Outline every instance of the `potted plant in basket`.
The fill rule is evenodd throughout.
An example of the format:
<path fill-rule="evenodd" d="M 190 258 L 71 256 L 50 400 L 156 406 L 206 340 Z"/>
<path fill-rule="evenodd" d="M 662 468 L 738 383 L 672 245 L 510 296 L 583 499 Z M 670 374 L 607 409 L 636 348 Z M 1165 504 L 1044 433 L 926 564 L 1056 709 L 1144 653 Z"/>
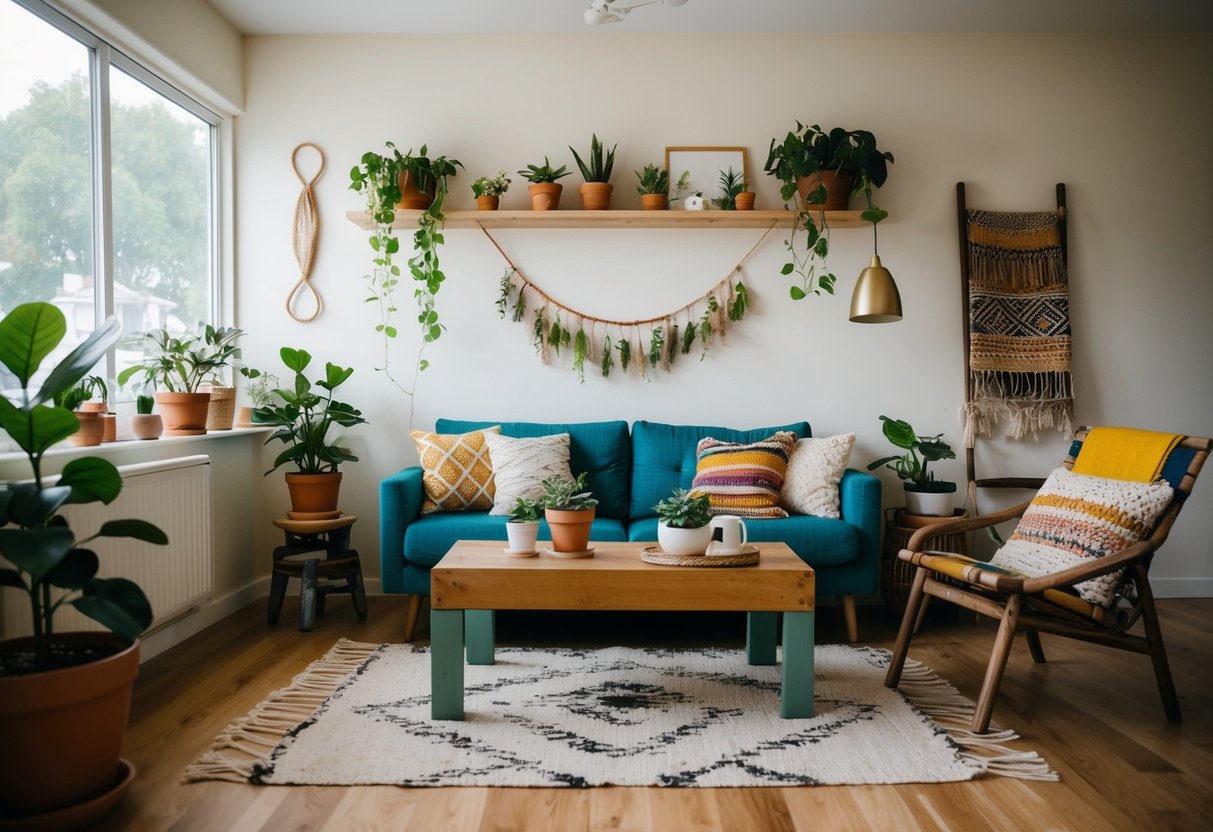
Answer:
<path fill-rule="evenodd" d="M 144 336 L 151 346 L 151 354 L 141 363 L 127 368 L 118 375 L 118 382 L 124 385 L 137 374 L 142 374 L 148 384 L 164 388 L 153 395 L 159 407 L 167 436 L 205 435 L 211 396 L 210 392 L 198 392 L 202 382 L 240 354 L 234 341 L 245 333 L 236 327 L 216 328 L 207 324 L 199 334 L 174 337 L 165 329 L 152 330 Z"/>
<path fill-rule="evenodd" d="M 24 592 L 29 598 L 34 635 L 0 642 L 0 813 L 11 828 L 42 828 L 51 813 L 85 804 L 101 807 L 74 820 L 83 827 L 109 808 L 133 778 L 133 766 L 119 758 L 129 712 L 131 689 L 138 670 L 138 637 L 152 621 L 152 610 L 142 590 L 128 579 L 97 577 L 99 557 L 87 544 L 97 537 L 126 537 L 157 544 L 168 543 L 164 533 L 148 522 L 130 519 L 106 521 L 94 534 L 78 539 L 59 509 L 68 504 L 111 503 L 120 493 L 123 479 L 111 462 L 88 456 L 67 462 L 54 485 L 42 473 L 43 456 L 50 447 L 78 430 L 78 418 L 54 401 L 73 387 L 116 340 L 122 327 L 112 317 L 66 356 L 35 391 L 28 386 L 41 364 L 63 338 L 67 327 L 61 311 L 49 303 L 21 304 L 0 321 L 0 361 L 22 385 L 21 396 L 12 401 L 0 395 L 0 425 L 25 454 L 32 470 L 32 481 L 6 483 L 0 493 L 0 553 L 7 565 L 0 569 L 0 585 Z M 109 632 L 56 633 L 55 612 L 67 605 L 106 627 Z"/>
<path fill-rule="evenodd" d="M 712 516 L 708 495 L 676 487 L 671 495 L 655 505 L 654 510 L 659 518 L 658 531 L 658 541 L 663 551 L 673 555 L 703 555 L 711 541 L 710 523 Z"/>
<path fill-rule="evenodd" d="M 478 210 L 487 211 L 498 210 L 500 197 L 506 193 L 512 180 L 508 176 L 506 170 L 501 170 L 496 177 L 480 177 L 473 182 L 471 187 L 477 201 Z"/>
<path fill-rule="evenodd" d="M 572 147 L 569 148 L 584 179 L 584 184 L 579 188 L 585 210 L 605 210 L 609 208 L 613 187 L 609 182 L 612 171 L 617 144 L 608 153 L 594 134 L 592 138 L 588 166 Z"/>
<path fill-rule="evenodd" d="M 637 188 L 641 201 L 642 209 L 647 210 L 667 210 L 669 203 L 669 180 L 668 171 L 653 164 L 647 164 L 642 171 L 634 171 L 639 181 Z"/>
<path fill-rule="evenodd" d="M 544 492 L 541 501 L 552 536 L 554 552 L 575 555 L 580 555 L 587 552 L 591 531 L 591 527 L 596 511 L 597 499 L 593 498 L 592 493 L 584 490 L 587 473 L 583 472 L 572 480 L 560 477 L 549 477 L 542 482 Z"/>
<path fill-rule="evenodd" d="M 160 416 L 153 413 L 154 401 L 153 396 L 141 394 L 136 397 L 136 414 L 131 417 L 130 427 L 133 435 L 139 440 L 153 440 L 159 438 L 163 432 L 163 423 Z"/>
<path fill-rule="evenodd" d="M 537 211 L 558 209 L 562 188 L 561 184 L 557 180 L 570 174 L 565 164 L 553 170 L 548 159 L 545 155 L 543 166 L 527 165 L 525 169 L 517 171 L 520 175 L 529 181 L 528 189 L 532 202 L 532 209 Z"/>
<path fill-rule="evenodd" d="M 902 479 L 906 500 L 907 514 L 951 517 L 954 512 L 955 482 L 936 480 L 928 467 L 930 462 L 955 458 L 955 452 L 942 439 L 943 434 L 932 436 L 918 436 L 908 422 L 881 415 L 884 435 L 893 445 L 908 452 L 879 459 L 867 465 L 869 472 L 883 466 L 895 472 Z"/>
<path fill-rule="evenodd" d="M 289 389 L 279 388 L 274 393 L 281 402 L 254 409 L 252 420 L 255 425 L 268 425 L 277 428 L 265 443 L 277 440 L 287 445 L 275 460 L 267 475 L 287 463 L 293 463 L 298 471 L 285 474 L 292 505 L 290 517 L 297 520 L 329 519 L 339 516 L 337 505 L 342 474 L 339 470 L 340 463 L 357 461 L 357 457 L 328 438 L 328 431 L 335 425 L 348 428 L 366 422 L 360 411 L 348 404 L 332 400 L 334 391 L 350 377 L 354 369 L 340 367 L 330 362 L 326 364 L 324 378 L 313 383 L 304 375 L 312 357 L 306 350 L 283 347 L 280 351 L 282 363 L 296 375 Z M 324 394 L 314 393 L 314 387 L 323 390 Z"/>
<path fill-rule="evenodd" d="M 530 555 L 535 553 L 539 527 L 539 521 L 541 506 L 540 502 L 519 496 L 513 505 L 506 528 L 510 552 L 522 555 Z"/>

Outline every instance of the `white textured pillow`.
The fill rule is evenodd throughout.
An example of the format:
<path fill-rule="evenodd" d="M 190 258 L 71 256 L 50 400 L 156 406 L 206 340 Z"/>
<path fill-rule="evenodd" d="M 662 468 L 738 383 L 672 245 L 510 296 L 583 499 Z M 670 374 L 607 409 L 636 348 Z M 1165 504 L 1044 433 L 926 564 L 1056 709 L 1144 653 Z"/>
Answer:
<path fill-rule="evenodd" d="M 518 496 L 537 500 L 543 495 L 542 480 L 552 476 L 573 479 L 569 464 L 570 435 L 566 433 L 530 438 L 518 438 L 486 433 L 485 437 L 492 463 L 496 497 L 490 515 L 509 515 Z"/>
<path fill-rule="evenodd" d="M 806 438 L 797 441 L 789 461 L 782 493 L 781 506 L 791 513 L 812 515 L 836 519 L 840 517 L 839 483 L 848 464 L 851 451 L 856 437 L 855 432 L 830 437 Z"/>

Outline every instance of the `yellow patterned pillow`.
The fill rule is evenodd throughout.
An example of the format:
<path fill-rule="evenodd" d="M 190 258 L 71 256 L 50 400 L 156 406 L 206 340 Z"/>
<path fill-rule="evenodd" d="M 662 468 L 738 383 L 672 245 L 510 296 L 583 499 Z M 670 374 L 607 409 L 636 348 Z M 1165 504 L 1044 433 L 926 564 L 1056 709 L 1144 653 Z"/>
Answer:
<path fill-rule="evenodd" d="M 415 431 L 410 433 L 416 443 L 422 468 L 425 497 L 421 511 L 422 515 L 441 511 L 483 511 L 493 507 L 495 493 L 492 464 L 484 433 L 500 433 L 500 425 L 463 434 L 443 434 Z"/>

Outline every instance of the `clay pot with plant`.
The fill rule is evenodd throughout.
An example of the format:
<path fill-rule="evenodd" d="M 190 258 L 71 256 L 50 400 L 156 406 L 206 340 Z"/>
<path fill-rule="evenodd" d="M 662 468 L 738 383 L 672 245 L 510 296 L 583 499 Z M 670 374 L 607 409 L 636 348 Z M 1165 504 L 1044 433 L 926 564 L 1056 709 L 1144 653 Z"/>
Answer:
<path fill-rule="evenodd" d="M 928 470 L 929 463 L 946 459 L 954 459 L 956 455 L 949 445 L 941 440 L 943 435 L 917 435 L 912 426 L 904 420 L 896 420 L 881 415 L 883 435 L 896 447 L 905 450 L 905 454 L 889 456 L 874 461 L 866 467 L 870 471 L 885 466 L 902 479 L 906 502 L 906 513 L 913 515 L 940 516 L 951 517 L 954 512 L 954 495 L 957 489 L 956 482 L 936 480 L 933 472 Z"/>
<path fill-rule="evenodd" d="M 496 177 L 480 177 L 473 182 L 471 187 L 477 202 L 478 211 L 493 211 L 499 208 L 500 197 L 506 193 L 512 180 L 508 176 L 506 170 L 501 170 Z"/>
<path fill-rule="evenodd" d="M 102 444 L 104 437 L 104 418 L 106 406 L 103 401 L 100 408 L 89 406 L 94 403 L 89 401 L 93 393 L 93 380 L 99 377 L 92 376 L 76 384 L 60 391 L 54 398 L 54 405 L 74 413 L 80 428 L 67 437 L 68 444 L 79 447 L 90 447 Z"/>
<path fill-rule="evenodd" d="M 637 187 L 641 202 L 642 210 L 668 210 L 669 202 L 669 178 L 668 171 L 653 164 L 647 164 L 642 171 L 634 171 L 639 183 Z"/>
<path fill-rule="evenodd" d="M 366 422 L 359 411 L 350 405 L 333 399 L 334 391 L 352 375 L 354 369 L 341 367 L 330 362 L 326 364 L 324 377 L 312 383 L 304 374 L 313 358 L 306 350 L 284 347 L 279 351 L 282 362 L 295 376 L 288 388 L 275 389 L 275 398 L 281 401 L 254 410 L 252 423 L 276 428 L 265 444 L 278 440 L 287 446 L 276 458 L 266 476 L 285 464 L 293 464 L 297 471 L 284 474 L 293 507 L 288 516 L 297 520 L 331 519 L 339 516 L 338 503 L 341 480 L 340 464 L 359 459 L 327 435 L 334 426 L 349 428 Z"/>
<path fill-rule="evenodd" d="M 525 169 L 518 171 L 519 175 L 528 180 L 528 189 L 532 202 L 532 209 L 537 211 L 552 210 L 558 210 L 562 190 L 562 186 L 557 180 L 569 174 L 566 164 L 554 169 L 545 155 L 543 166 L 527 165 Z"/>
<path fill-rule="evenodd" d="M 163 434 L 163 423 L 161 417 L 153 412 L 154 404 L 154 398 L 150 395 L 137 395 L 136 400 L 136 414 L 131 417 L 130 425 L 132 434 L 139 440 L 152 440 L 157 439 Z"/>
<path fill-rule="evenodd" d="M 439 185 L 446 177 L 455 175 L 457 167 L 463 166 L 458 160 L 449 160 L 444 156 L 438 156 L 432 159 L 428 155 L 428 147 L 424 144 L 415 156 L 411 149 L 404 154 L 399 153 L 393 144 L 388 141 L 387 145 L 392 149 L 396 164 L 400 195 L 396 206 L 403 209 L 424 210 L 430 209 L 435 200 Z"/>
<path fill-rule="evenodd" d="M 512 507 L 506 526 L 509 552 L 521 555 L 534 554 L 539 530 L 539 521 L 541 506 L 540 502 L 519 496 Z"/>
<path fill-rule="evenodd" d="M 608 152 L 593 133 L 587 164 L 570 145 L 569 149 L 573 154 L 576 163 L 583 176 L 584 182 L 580 189 L 584 210 L 609 210 L 613 187 L 609 182 L 612 173 L 617 144 Z"/>
<path fill-rule="evenodd" d="M 745 190 L 744 176 L 730 167 L 725 171 L 720 171 L 719 179 L 720 196 L 713 201 L 723 210 L 738 210 L 738 198 Z M 752 208 L 752 195 L 749 203 Z"/>
<path fill-rule="evenodd" d="M 654 510 L 658 517 L 658 542 L 662 550 L 670 554 L 687 556 L 704 555 L 711 541 L 710 523 L 712 518 L 710 500 L 707 494 L 676 488 L 671 495 L 655 505 Z"/>
<path fill-rule="evenodd" d="M 91 535 L 78 538 L 60 509 L 69 504 L 110 504 L 121 494 L 122 477 L 111 462 L 94 456 L 69 460 L 52 486 L 44 480 L 43 459 L 49 448 L 78 431 L 78 417 L 59 402 L 118 339 L 122 326 L 111 317 L 54 367 L 37 389 L 29 387 L 41 364 L 66 335 L 63 312 L 47 302 L 18 305 L 0 321 L 0 361 L 22 387 L 21 396 L 0 397 L 0 426 L 28 458 L 32 479 L 6 482 L 0 494 L 0 585 L 27 594 L 33 636 L 0 641 L 0 815 L 11 829 L 65 828 L 61 813 L 72 813 L 72 828 L 84 827 L 114 806 L 134 777 L 134 767 L 119 757 L 127 724 L 133 683 L 138 671 L 139 637 L 154 617 L 145 593 L 127 578 L 98 578 L 100 559 L 88 543 L 97 538 L 126 538 L 161 545 L 168 542 L 162 530 L 138 519 L 110 519 Z M 68 606 L 101 624 L 108 632 L 56 633 L 56 612 Z"/>
<path fill-rule="evenodd" d="M 256 408 L 271 405 L 274 399 L 274 391 L 277 387 L 279 382 L 276 376 L 248 366 L 240 366 L 239 373 L 246 381 L 244 386 L 245 394 L 249 404 L 240 406 L 237 411 L 236 427 L 253 427 L 252 414 Z"/>
<path fill-rule="evenodd" d="M 587 473 L 583 472 L 574 479 L 550 477 L 542 481 L 543 491 L 541 502 L 552 537 L 554 553 L 578 554 L 588 550 L 592 526 L 598 501 L 585 488 Z"/>

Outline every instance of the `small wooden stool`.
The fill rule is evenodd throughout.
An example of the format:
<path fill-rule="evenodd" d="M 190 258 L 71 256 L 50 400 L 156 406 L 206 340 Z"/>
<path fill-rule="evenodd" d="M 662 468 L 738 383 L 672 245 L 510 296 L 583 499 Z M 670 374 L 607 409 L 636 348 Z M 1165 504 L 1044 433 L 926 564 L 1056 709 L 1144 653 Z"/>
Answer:
<path fill-rule="evenodd" d="M 325 599 L 330 592 L 349 592 L 360 621 L 367 619 L 367 605 L 358 552 L 350 548 L 350 530 L 357 517 L 353 515 L 343 515 L 327 520 L 294 520 L 284 517 L 272 522 L 285 533 L 285 544 L 274 549 L 267 619 L 270 624 L 276 624 L 280 615 L 289 579 L 294 576 L 301 579 L 299 610 L 299 629 L 306 632 L 313 629 L 316 614 L 324 615 Z M 344 579 L 344 584 L 319 583 L 321 579 L 328 580 Z"/>

